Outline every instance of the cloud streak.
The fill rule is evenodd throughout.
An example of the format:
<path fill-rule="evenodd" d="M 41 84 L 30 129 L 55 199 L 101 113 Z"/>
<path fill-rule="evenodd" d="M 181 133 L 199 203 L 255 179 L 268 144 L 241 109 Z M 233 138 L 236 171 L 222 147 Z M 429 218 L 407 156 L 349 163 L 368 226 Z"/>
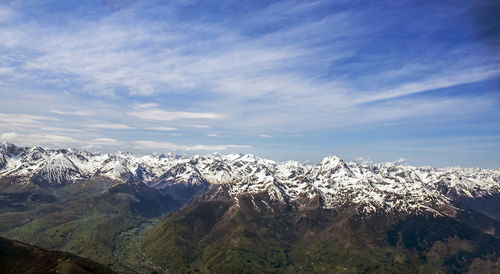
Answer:
<path fill-rule="evenodd" d="M 222 151 L 230 149 L 247 149 L 252 147 L 248 145 L 231 145 L 233 144 L 225 145 L 181 145 L 173 143 L 167 142 L 163 142 L 144 140 L 139 140 L 134 142 L 136 149 L 148 149 L 153 150 L 160 149 L 176 151 Z"/>
<path fill-rule="evenodd" d="M 66 111 L 54 110 L 56 109 L 50 111 L 50 112 L 61 115 L 66 115 L 83 116 L 94 116 L 97 114 L 91 111 Z"/>
<path fill-rule="evenodd" d="M 60 120 L 54 117 L 37 115 L 25 114 L 10 114 L 0 113 L 0 121 L 4 122 L 13 123 L 19 123 L 24 124 L 37 123 L 41 121 L 58 121 Z"/>
<path fill-rule="evenodd" d="M 175 131 L 179 130 L 178 128 L 170 127 L 151 127 L 147 128 L 144 128 L 148 130 L 161 131 Z"/>
<path fill-rule="evenodd" d="M 150 109 L 148 110 L 140 110 L 134 111 L 127 113 L 130 115 L 138 118 L 147 120 L 164 121 L 171 121 L 187 119 L 220 119 L 224 118 L 224 115 L 216 113 L 204 112 L 198 112 L 176 111 L 166 111 L 158 109 Z"/>
<path fill-rule="evenodd" d="M 125 124 L 109 123 L 104 123 L 100 124 L 91 124 L 86 126 L 90 128 L 100 129 L 104 129 L 119 130 L 126 129 L 130 129 L 132 128 Z"/>

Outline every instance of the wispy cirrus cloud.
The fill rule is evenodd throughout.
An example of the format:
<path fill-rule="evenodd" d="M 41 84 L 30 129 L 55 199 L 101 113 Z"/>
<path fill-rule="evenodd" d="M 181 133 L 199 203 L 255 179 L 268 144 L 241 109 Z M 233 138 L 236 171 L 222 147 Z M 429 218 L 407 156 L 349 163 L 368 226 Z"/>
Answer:
<path fill-rule="evenodd" d="M 72 137 L 62 135 L 46 134 L 16 134 L 14 139 L 12 137 L 9 141 L 17 143 L 15 144 L 32 145 L 52 145 L 56 144 L 64 146 L 68 146 L 81 145 L 82 141 Z"/>
<path fill-rule="evenodd" d="M 88 128 L 101 129 L 122 130 L 123 129 L 131 129 L 131 127 L 125 124 L 111 123 L 101 123 L 99 124 L 91 124 L 87 125 Z"/>
<path fill-rule="evenodd" d="M 80 133 L 84 132 L 84 130 L 75 128 L 63 127 L 57 127 L 41 126 L 37 126 L 40 130 L 50 132 L 67 132 Z"/>
<path fill-rule="evenodd" d="M 201 129 L 208 129 L 212 127 L 210 125 L 198 124 L 192 124 L 194 125 L 188 124 L 190 125 L 186 125 L 192 128 Z"/>
<path fill-rule="evenodd" d="M 407 83 L 400 86 L 383 91 L 379 91 L 378 93 L 373 95 L 367 94 L 360 96 L 362 98 L 360 103 L 381 100 L 386 100 L 432 90 L 457 86 L 481 81 L 500 76 L 500 68 L 488 66 L 489 67 L 478 67 L 466 69 L 454 73 L 450 75 L 443 75 L 435 77 L 431 77 L 422 81 Z"/>
<path fill-rule="evenodd" d="M 167 127 L 161 126 L 163 127 L 152 127 L 144 128 L 148 130 L 161 131 L 176 131 L 180 129 L 172 127 Z"/>
<path fill-rule="evenodd" d="M 15 140 L 18 135 L 14 132 L 7 132 L 0 135 L 0 142 L 6 142 Z"/>
<path fill-rule="evenodd" d="M 113 146 L 122 145 L 125 143 L 112 138 L 96 138 L 89 141 L 88 144 L 93 146 L 106 145 L 111 145 Z"/>
<path fill-rule="evenodd" d="M 141 108 L 127 113 L 130 115 L 142 119 L 148 120 L 163 121 L 171 121 L 189 119 L 197 119 L 201 120 L 206 119 L 221 119 L 226 117 L 222 114 L 210 112 L 199 112 L 177 111 L 167 111 L 155 108 L 149 109 L 143 109 Z"/>
<path fill-rule="evenodd" d="M 95 112 L 82 110 L 76 111 L 65 111 L 55 110 L 56 109 L 52 110 L 49 112 L 61 115 L 66 115 L 83 116 L 95 116 L 96 114 Z"/>
<path fill-rule="evenodd" d="M 0 121 L 4 122 L 13 123 L 30 124 L 34 123 L 38 123 L 41 121 L 59 121 L 59 119 L 54 117 L 48 116 L 37 115 L 27 114 L 10 114 L 0 113 Z"/>
<path fill-rule="evenodd" d="M 247 149 L 252 147 L 248 145 L 231 145 L 233 144 L 225 145 L 181 145 L 173 143 L 168 142 L 164 142 L 144 140 L 139 140 L 134 142 L 136 149 L 160 149 L 178 151 L 221 151 L 231 149 Z"/>

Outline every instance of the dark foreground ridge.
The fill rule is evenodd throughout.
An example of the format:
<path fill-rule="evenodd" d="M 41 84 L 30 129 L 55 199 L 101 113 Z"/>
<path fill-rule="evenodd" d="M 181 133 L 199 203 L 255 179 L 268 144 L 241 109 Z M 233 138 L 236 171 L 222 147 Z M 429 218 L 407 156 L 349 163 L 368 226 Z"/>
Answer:
<path fill-rule="evenodd" d="M 89 259 L 85 259 L 66 252 L 46 250 L 38 247 L 0 237 L 0 273 L 70 273 L 74 274 L 95 273 L 114 273 L 112 270 Z"/>

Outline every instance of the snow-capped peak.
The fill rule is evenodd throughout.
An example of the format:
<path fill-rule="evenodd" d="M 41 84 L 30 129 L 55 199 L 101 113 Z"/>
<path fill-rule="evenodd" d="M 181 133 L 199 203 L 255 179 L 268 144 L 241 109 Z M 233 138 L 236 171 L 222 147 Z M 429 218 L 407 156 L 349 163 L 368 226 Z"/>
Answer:
<path fill-rule="evenodd" d="M 344 162 L 339 156 L 328 156 L 315 165 L 306 165 L 296 161 L 278 162 L 261 158 L 248 154 L 237 154 L 221 155 L 216 153 L 189 157 L 172 153 L 140 156 L 123 152 L 113 154 L 93 153 L 72 149 L 54 150 L 36 147 L 23 148 L 8 144 L 0 144 L 0 178 L 12 176 L 20 179 L 18 181 L 25 184 L 32 181 L 41 185 L 62 185 L 92 178 L 98 176 L 118 181 L 140 181 L 159 190 L 174 188 L 178 190 L 179 186 L 194 187 L 197 191 L 188 192 L 196 194 L 206 190 L 210 185 L 215 186 L 223 184 L 231 197 L 246 193 L 266 192 L 280 203 L 306 203 L 318 198 L 323 208 L 333 208 L 350 203 L 359 206 L 364 212 L 379 211 L 422 211 L 441 212 L 443 207 L 452 208 L 452 200 L 464 197 L 477 197 L 500 195 L 500 170 L 485 169 L 414 167 L 406 164 L 388 163 L 370 165 L 353 162 Z"/>

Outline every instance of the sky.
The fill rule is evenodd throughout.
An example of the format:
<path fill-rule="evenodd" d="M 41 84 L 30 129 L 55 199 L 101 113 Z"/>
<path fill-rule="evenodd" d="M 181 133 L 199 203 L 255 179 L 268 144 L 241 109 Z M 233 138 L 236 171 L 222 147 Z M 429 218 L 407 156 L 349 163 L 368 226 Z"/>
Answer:
<path fill-rule="evenodd" d="M 370 162 L 401 161 L 416 165 L 500 168 L 500 4 L 485 0 L 471 1 L 450 0 L 438 1 L 255 1 L 151 1 L 107 0 L 75 1 L 0 1 L 0 141 L 23 145 L 36 145 L 46 147 L 71 147 L 93 151 L 129 151 L 137 153 L 172 152 L 192 154 L 241 152 L 279 161 L 290 159 L 315 162 L 328 155 L 337 155 L 347 160 Z"/>

